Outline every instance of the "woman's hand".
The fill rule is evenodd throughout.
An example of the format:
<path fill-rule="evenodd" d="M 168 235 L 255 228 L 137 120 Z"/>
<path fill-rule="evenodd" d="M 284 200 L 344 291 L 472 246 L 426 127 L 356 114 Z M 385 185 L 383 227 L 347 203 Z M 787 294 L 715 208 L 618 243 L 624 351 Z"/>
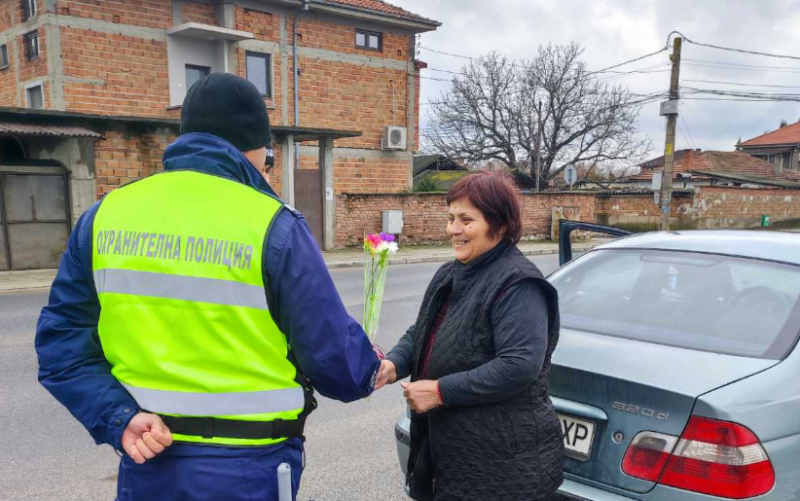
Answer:
<path fill-rule="evenodd" d="M 386 359 L 381 360 L 381 364 L 377 380 L 375 386 L 375 391 L 380 389 L 387 384 L 393 384 L 396 380 L 396 368 L 393 362 Z"/>
<path fill-rule="evenodd" d="M 411 409 L 417 413 L 425 413 L 444 404 L 440 396 L 438 381 L 427 380 L 423 380 L 412 383 L 400 383 L 404 390 L 404 394 Z"/>

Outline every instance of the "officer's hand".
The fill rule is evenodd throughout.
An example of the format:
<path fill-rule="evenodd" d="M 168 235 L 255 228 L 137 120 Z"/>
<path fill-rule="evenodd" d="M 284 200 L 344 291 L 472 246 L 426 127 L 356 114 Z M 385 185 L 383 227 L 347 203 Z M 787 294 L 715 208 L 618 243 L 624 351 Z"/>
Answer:
<path fill-rule="evenodd" d="M 123 450 L 138 464 L 142 464 L 154 458 L 172 444 L 173 440 L 171 432 L 159 416 L 141 412 L 132 418 L 122 436 L 121 442 Z"/>
<path fill-rule="evenodd" d="M 395 365 L 390 361 L 386 359 L 381 361 L 381 365 L 378 376 L 375 386 L 376 391 L 380 389 L 387 384 L 393 384 L 396 380 L 396 370 Z"/>

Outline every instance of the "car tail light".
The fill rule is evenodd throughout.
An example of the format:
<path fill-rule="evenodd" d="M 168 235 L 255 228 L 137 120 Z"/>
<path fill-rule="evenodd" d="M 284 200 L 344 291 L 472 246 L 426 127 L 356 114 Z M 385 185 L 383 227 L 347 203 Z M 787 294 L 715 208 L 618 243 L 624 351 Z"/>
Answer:
<path fill-rule="evenodd" d="M 741 499 L 759 496 L 772 490 L 775 482 L 774 470 L 766 453 L 756 436 L 748 429 L 738 424 L 692 416 L 681 438 L 649 432 L 640 433 L 632 442 L 623 461 L 623 472 L 633 477 L 655 482 L 668 486 L 689 491 L 726 498 Z"/>
<path fill-rule="evenodd" d="M 656 482 L 659 478 L 670 457 L 673 450 L 678 441 L 678 437 L 652 432 L 642 432 L 635 437 L 627 451 L 623 461 L 623 472 L 630 476 L 641 479 Z"/>

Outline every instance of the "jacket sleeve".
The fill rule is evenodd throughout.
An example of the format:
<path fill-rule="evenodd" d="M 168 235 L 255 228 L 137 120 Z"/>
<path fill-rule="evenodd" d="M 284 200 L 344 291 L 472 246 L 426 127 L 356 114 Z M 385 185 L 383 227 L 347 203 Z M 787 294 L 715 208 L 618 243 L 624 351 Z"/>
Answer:
<path fill-rule="evenodd" d="M 539 284 L 531 281 L 526 281 L 511 287 L 495 302 L 490 313 L 494 335 L 496 358 L 473 370 L 445 376 L 438 381 L 445 406 L 483 405 L 495 403 L 508 399 L 531 384 L 539 377 L 544 363 L 549 340 L 548 329 L 549 324 L 547 299 Z"/>
<path fill-rule="evenodd" d="M 130 420 L 139 410 L 134 400 L 112 374 L 103 352 L 97 331 L 100 309 L 92 277 L 92 225 L 99 203 L 91 207 L 81 218 L 71 234 L 49 297 L 49 304 L 42 310 L 37 327 L 35 343 L 39 364 L 38 379 L 43 386 L 81 422 L 98 444 L 106 443 L 121 451 L 121 435 Z"/>
<path fill-rule="evenodd" d="M 415 330 L 415 325 L 412 325 L 391 351 L 386 355 L 386 359 L 390 361 L 395 365 L 396 377 L 397 381 L 404 379 L 411 374 L 413 366 L 413 338 Z"/>
<path fill-rule="evenodd" d="M 369 340 L 359 323 L 349 316 L 331 278 L 318 246 L 303 218 L 292 210 L 286 209 L 278 215 L 268 236 L 264 270 L 270 310 L 280 329 L 287 337 L 291 350 L 304 374 L 323 396 L 345 402 L 351 402 L 368 396 L 372 393 L 380 364 Z"/>

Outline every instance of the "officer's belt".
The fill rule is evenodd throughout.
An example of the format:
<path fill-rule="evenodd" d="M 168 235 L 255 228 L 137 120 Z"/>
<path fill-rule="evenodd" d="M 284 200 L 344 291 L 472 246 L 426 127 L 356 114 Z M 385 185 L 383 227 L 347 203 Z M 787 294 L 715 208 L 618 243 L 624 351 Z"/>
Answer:
<path fill-rule="evenodd" d="M 261 422 L 221 419 L 209 417 L 179 417 L 160 415 L 164 422 L 173 434 L 192 436 L 198 436 L 206 439 L 217 438 L 246 439 L 256 440 L 267 439 L 286 439 L 303 436 L 306 416 L 302 416 L 295 420 L 283 420 L 279 419 L 266 422 Z"/>

